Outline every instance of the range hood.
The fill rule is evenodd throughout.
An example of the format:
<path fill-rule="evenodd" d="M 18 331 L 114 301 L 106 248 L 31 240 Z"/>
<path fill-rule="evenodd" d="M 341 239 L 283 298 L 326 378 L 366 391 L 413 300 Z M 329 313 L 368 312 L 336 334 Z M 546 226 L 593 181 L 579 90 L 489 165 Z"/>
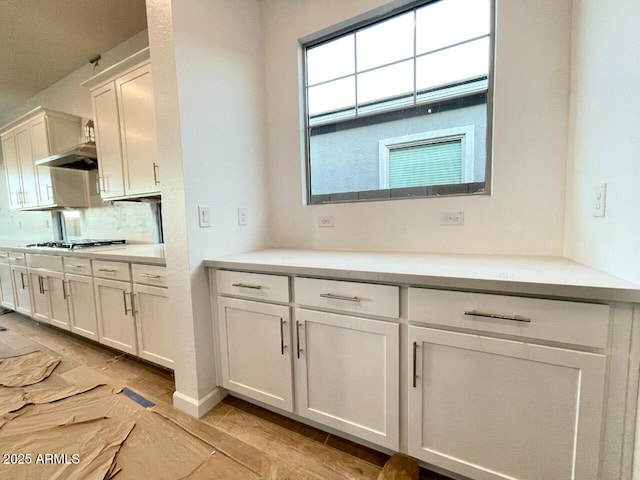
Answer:
<path fill-rule="evenodd" d="M 97 154 L 95 142 L 87 142 L 75 146 L 63 152 L 36 161 L 34 165 L 42 166 L 68 168 L 84 170 L 90 170 L 98 167 L 97 160 Z"/>

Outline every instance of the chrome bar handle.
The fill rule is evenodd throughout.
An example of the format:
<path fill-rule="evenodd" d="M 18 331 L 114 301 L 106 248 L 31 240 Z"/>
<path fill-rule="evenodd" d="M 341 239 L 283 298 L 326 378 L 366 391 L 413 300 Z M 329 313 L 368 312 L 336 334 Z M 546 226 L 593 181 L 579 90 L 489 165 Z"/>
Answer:
<path fill-rule="evenodd" d="M 412 384 L 413 388 L 416 388 L 417 382 L 417 342 L 413 341 L 413 379 Z"/>
<path fill-rule="evenodd" d="M 40 294 L 44 294 L 43 279 L 44 278 L 40 275 L 38 275 L 38 281 Z"/>
<path fill-rule="evenodd" d="M 40 277 L 42 278 L 41 282 L 42 286 L 42 294 L 44 294 L 49 291 L 48 290 L 46 287 L 45 289 L 45 285 L 48 280 L 48 277 L 44 276 Z"/>
<path fill-rule="evenodd" d="M 125 315 L 127 315 L 128 314 L 130 310 L 127 307 L 127 291 L 123 290 L 122 292 L 123 296 L 124 310 Z"/>
<path fill-rule="evenodd" d="M 136 310 L 135 305 L 136 307 L 136 300 L 137 294 L 130 292 L 131 304 L 131 312 L 134 317 L 136 316 L 139 311 L 140 310 Z"/>
<path fill-rule="evenodd" d="M 283 318 L 280 318 L 280 343 L 281 355 L 284 355 L 284 350 L 285 346 L 284 343 L 284 326 L 286 322 Z"/>
<path fill-rule="evenodd" d="M 300 347 L 300 329 L 302 325 L 302 323 L 298 321 L 296 321 L 296 329 L 297 349 L 297 356 L 298 360 L 300 358 L 300 354 L 302 350 Z"/>
<path fill-rule="evenodd" d="M 150 274 L 144 273 L 140 273 L 139 275 L 140 277 L 157 279 L 161 278 L 161 275 Z"/>
<path fill-rule="evenodd" d="M 21 278 L 22 290 L 24 290 L 26 288 L 24 280 L 24 272 L 20 272 Z"/>
<path fill-rule="evenodd" d="M 63 299 L 66 300 L 68 299 L 69 295 L 67 291 L 67 281 L 62 280 L 62 287 Z"/>
<path fill-rule="evenodd" d="M 153 163 L 153 167 L 154 185 L 156 185 L 156 186 L 160 184 L 159 173 L 159 165 L 154 162 Z"/>
<path fill-rule="evenodd" d="M 66 264 L 66 267 L 74 269 L 82 268 L 81 267 L 80 265 L 72 264 Z"/>
<path fill-rule="evenodd" d="M 261 290 L 263 286 L 259 285 L 253 285 L 241 283 L 233 283 L 232 285 L 233 287 L 244 288 L 259 290 Z"/>
<path fill-rule="evenodd" d="M 116 269 L 111 269 L 101 268 L 97 271 L 108 273 L 116 273 L 119 271 Z"/>
<path fill-rule="evenodd" d="M 324 294 L 319 294 L 320 297 L 331 299 L 341 300 L 355 302 L 359 303 L 361 300 L 359 297 L 355 296 L 352 297 L 339 295 L 328 293 Z"/>
<path fill-rule="evenodd" d="M 478 312 L 474 310 L 469 311 L 465 311 L 463 315 L 469 316 L 490 318 L 520 322 L 529 323 L 531 322 L 531 319 L 518 315 L 505 315 L 488 313 L 482 312 Z"/>

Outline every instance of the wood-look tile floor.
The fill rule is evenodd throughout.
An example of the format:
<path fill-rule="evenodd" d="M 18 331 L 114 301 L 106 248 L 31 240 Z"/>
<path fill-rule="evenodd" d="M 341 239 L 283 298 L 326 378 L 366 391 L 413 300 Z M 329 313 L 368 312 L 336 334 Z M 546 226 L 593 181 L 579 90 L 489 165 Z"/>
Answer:
<path fill-rule="evenodd" d="M 264 452 L 274 464 L 278 465 L 278 472 L 289 472 L 286 478 L 322 480 L 337 479 L 376 479 L 389 456 L 282 416 L 232 396 L 228 396 L 200 420 Z M 101 381 L 116 386 L 126 386 L 155 403 L 171 406 L 174 384 L 172 373 L 121 354 L 99 344 L 35 321 L 14 312 L 0 315 L 0 326 L 6 327 L 7 331 L 0 331 L 0 357 L 13 356 L 37 350 L 44 350 L 63 360 L 47 381 L 49 387 L 64 386 L 91 381 Z M 421 468 L 420 480 L 447 480 L 442 476 Z"/>

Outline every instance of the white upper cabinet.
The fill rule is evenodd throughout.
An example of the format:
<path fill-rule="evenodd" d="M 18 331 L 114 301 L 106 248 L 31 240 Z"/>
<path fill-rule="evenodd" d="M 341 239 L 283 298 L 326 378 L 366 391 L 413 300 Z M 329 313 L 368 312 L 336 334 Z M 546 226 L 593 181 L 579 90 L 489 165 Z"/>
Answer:
<path fill-rule="evenodd" d="M 41 166 L 34 165 L 36 161 L 61 152 L 81 142 L 81 118 L 75 116 L 38 107 L 0 130 L 10 206 L 11 210 L 38 210 L 57 207 L 88 207 L 88 174 L 84 171 Z"/>
<path fill-rule="evenodd" d="M 160 195 L 160 184 L 155 117 L 154 98 L 148 47 L 93 77 L 82 84 L 90 89 L 95 122 L 99 169 L 99 188 L 102 199 L 119 199 Z"/>

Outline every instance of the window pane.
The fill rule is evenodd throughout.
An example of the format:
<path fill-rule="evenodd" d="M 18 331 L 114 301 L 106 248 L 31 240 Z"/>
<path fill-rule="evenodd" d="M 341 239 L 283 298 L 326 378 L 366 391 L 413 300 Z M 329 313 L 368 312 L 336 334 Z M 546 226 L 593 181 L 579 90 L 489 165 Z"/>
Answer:
<path fill-rule="evenodd" d="M 417 58 L 416 86 L 418 90 L 436 87 L 487 75 L 489 66 L 489 38 L 479 40 Z"/>
<path fill-rule="evenodd" d="M 462 144 L 460 140 L 419 145 L 389 149 L 389 188 L 399 188 L 415 186 L 455 184 L 462 183 Z"/>
<path fill-rule="evenodd" d="M 490 7 L 489 0 L 447 0 L 430 4 L 417 10 L 416 23 L 416 51 L 418 55 L 484 35 L 488 35 L 490 31 Z"/>
<path fill-rule="evenodd" d="M 307 49 L 307 79 L 308 85 L 313 85 L 322 82 L 338 78 L 355 73 L 354 39 L 354 35 L 351 34 L 315 47 Z"/>
<path fill-rule="evenodd" d="M 346 78 L 308 88 L 309 116 L 317 115 L 323 113 L 339 110 L 355 106 L 355 76 Z"/>
<path fill-rule="evenodd" d="M 413 28 L 413 11 L 399 16 L 359 31 L 356 35 L 357 49 L 357 62 L 358 72 L 411 57 L 414 51 Z"/>
<path fill-rule="evenodd" d="M 413 60 L 403 62 L 358 75 L 358 104 L 360 105 L 374 101 L 405 94 L 412 94 L 414 88 L 413 69 Z"/>

